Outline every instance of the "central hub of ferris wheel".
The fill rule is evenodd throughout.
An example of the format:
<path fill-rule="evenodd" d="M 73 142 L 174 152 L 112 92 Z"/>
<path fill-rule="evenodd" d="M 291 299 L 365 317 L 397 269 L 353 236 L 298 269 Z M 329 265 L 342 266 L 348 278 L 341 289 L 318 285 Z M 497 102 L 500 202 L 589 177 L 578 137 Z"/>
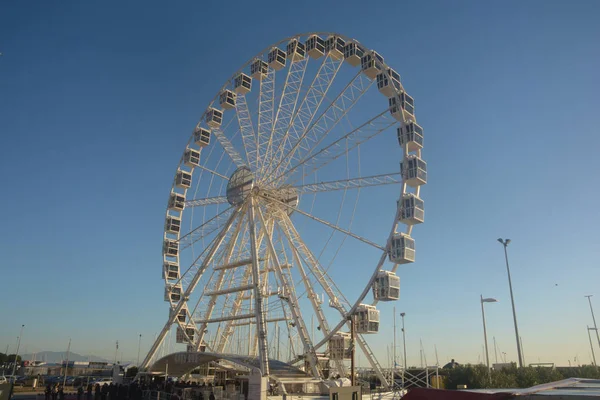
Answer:
<path fill-rule="evenodd" d="M 244 202 L 250 194 L 255 186 L 254 183 L 254 175 L 248 167 L 243 166 L 234 171 L 234 172 L 231 176 L 227 185 L 226 192 L 227 201 L 232 205 L 238 205 Z"/>
<path fill-rule="evenodd" d="M 242 166 L 234 171 L 229 180 L 226 190 L 227 201 L 232 205 L 241 205 L 253 192 L 258 194 L 266 200 L 267 204 L 280 205 L 290 215 L 298 205 L 299 201 L 298 189 L 285 185 L 278 188 L 261 188 L 256 184 L 253 172 L 247 166 Z"/>

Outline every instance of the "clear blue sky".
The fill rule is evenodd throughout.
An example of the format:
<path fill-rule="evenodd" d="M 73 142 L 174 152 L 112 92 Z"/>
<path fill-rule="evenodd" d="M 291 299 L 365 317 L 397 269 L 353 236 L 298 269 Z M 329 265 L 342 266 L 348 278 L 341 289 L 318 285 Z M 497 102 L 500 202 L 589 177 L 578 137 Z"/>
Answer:
<path fill-rule="evenodd" d="M 270 44 L 297 32 L 338 31 L 378 50 L 401 73 L 404 83 L 417 100 L 419 121 L 425 128 L 429 183 L 423 190 L 428 221 L 414 231 L 418 242 L 418 262 L 401 268 L 402 296 L 395 309 L 406 312 L 408 359 L 418 364 L 420 337 L 432 364 L 434 343 L 442 361 L 477 362 L 483 342 L 478 295 L 497 297 L 501 302 L 487 306 L 488 328 L 509 359 L 516 359 L 511 311 L 502 250 L 495 238 L 502 236 L 514 240 L 509 247 L 518 316 L 527 362 L 550 361 L 565 364 L 576 356 L 589 363 L 589 347 L 584 326 L 592 323 L 584 294 L 593 294 L 600 314 L 598 226 L 600 222 L 599 139 L 600 4 L 596 1 L 393 2 L 377 8 L 365 2 L 260 2 L 157 2 L 4 1 L 0 5 L 0 173 L 5 227 L 0 232 L 2 299 L 0 310 L 0 352 L 9 345 L 13 352 L 20 325 L 25 324 L 24 351 L 63 350 L 72 336 L 74 351 L 110 357 L 117 338 L 125 359 L 136 358 L 138 333 L 143 333 L 146 350 L 167 315 L 159 277 L 164 210 L 173 174 L 193 124 L 224 81 L 249 58 Z M 385 342 L 390 342 L 392 303 L 382 306 L 382 341 L 375 348 L 385 364 Z M 377 162 L 376 154 L 362 162 Z"/>

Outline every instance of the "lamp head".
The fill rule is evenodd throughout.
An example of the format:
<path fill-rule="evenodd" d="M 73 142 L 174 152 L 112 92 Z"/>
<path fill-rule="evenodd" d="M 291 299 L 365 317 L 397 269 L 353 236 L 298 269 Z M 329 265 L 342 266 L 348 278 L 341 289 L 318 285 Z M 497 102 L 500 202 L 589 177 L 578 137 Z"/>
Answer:
<path fill-rule="evenodd" d="M 405 312 L 401 312 L 403 313 L 400 313 L 400 316 L 404 317 L 405 316 Z"/>
<path fill-rule="evenodd" d="M 498 238 L 497 241 L 503 244 L 504 244 L 503 239 L 502 238 Z"/>
<path fill-rule="evenodd" d="M 498 300 L 494 298 L 483 298 L 482 297 L 481 302 L 491 303 L 499 301 Z"/>
<path fill-rule="evenodd" d="M 511 239 L 506 239 L 505 242 L 507 246 L 511 241 Z"/>

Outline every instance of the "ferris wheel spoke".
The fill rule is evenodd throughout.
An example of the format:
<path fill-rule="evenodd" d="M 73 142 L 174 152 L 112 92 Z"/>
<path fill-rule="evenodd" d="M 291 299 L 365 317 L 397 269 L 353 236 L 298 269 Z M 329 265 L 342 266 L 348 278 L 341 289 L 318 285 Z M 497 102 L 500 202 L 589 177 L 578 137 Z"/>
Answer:
<path fill-rule="evenodd" d="M 286 203 L 273 198 L 269 196 L 262 197 L 266 200 L 275 202 L 281 205 L 285 208 L 298 213 L 307 217 L 328 227 L 360 241 L 373 247 L 381 250 L 386 251 L 385 247 L 379 245 L 367 239 L 355 234 L 336 225 L 319 218 L 313 215 L 303 211 L 298 208 L 291 206 Z"/>
<path fill-rule="evenodd" d="M 283 161 L 284 154 L 286 154 L 286 146 L 289 146 L 288 154 L 292 153 L 296 145 L 300 143 L 300 138 L 312 121 L 327 93 L 343 62 L 342 59 L 337 60 L 327 55 L 321 64 L 310 86 L 307 90 L 298 108 L 293 117 L 291 122 L 271 160 L 269 166 L 265 172 L 269 175 L 276 173 L 277 169 Z"/>
<path fill-rule="evenodd" d="M 257 137 L 256 137 L 252 120 L 248 107 L 247 101 L 244 93 L 238 93 L 236 99 L 236 113 L 241 134 L 247 161 L 251 169 L 256 168 L 258 156 L 258 152 Z"/>
<path fill-rule="evenodd" d="M 275 80 L 276 72 L 273 68 L 268 67 L 267 72 L 260 81 L 259 96 L 258 100 L 259 104 L 257 139 L 256 137 L 257 147 L 257 162 L 255 171 L 259 171 L 263 166 L 268 147 L 269 147 L 274 123 Z"/>
<path fill-rule="evenodd" d="M 294 291 L 290 290 L 285 294 L 288 299 L 288 305 L 292 314 L 292 317 L 304 344 L 305 353 L 308 357 L 313 376 L 318 377 L 319 373 L 317 367 L 318 364 L 315 352 L 303 319 L 299 305 Z M 273 243 L 270 236 L 267 233 L 266 238 L 267 249 L 270 255 L 279 280 L 285 288 L 292 288 L 293 286 L 288 280 L 286 276 L 283 272 Z M 260 207 L 256 207 L 256 212 L 263 228 L 266 227 L 265 220 Z"/>
<path fill-rule="evenodd" d="M 212 174 L 213 175 L 219 177 L 228 181 L 229 179 L 228 177 L 213 170 L 206 167 L 202 165 L 198 165 L 197 167 Z"/>
<path fill-rule="evenodd" d="M 285 171 L 291 163 L 309 155 L 317 149 L 323 140 L 353 108 L 364 93 L 366 93 L 374 82 L 368 79 L 359 71 L 334 100 L 305 131 L 294 147 L 283 158 L 282 168 L 277 171 Z"/>
<path fill-rule="evenodd" d="M 382 174 L 364 177 L 360 177 L 343 180 L 339 180 L 294 186 L 299 194 L 306 193 L 328 192 L 332 191 L 352 189 L 359 189 L 369 187 L 403 183 L 402 182 L 401 175 L 400 173 L 392 173 L 388 174 Z"/>
<path fill-rule="evenodd" d="M 228 202 L 227 197 L 225 196 L 214 196 L 216 197 L 211 197 L 196 199 L 189 200 L 184 203 L 186 208 L 189 207 L 196 207 L 214 204 L 223 204 Z"/>
<path fill-rule="evenodd" d="M 277 177 L 270 181 L 280 182 L 285 177 L 289 177 L 292 172 L 303 166 L 303 172 L 302 178 L 308 176 L 326 165 L 342 156 L 347 155 L 350 150 L 378 135 L 397 123 L 397 122 L 389 113 L 389 109 L 386 109 L 364 123 L 317 152 L 307 157 Z"/>
<path fill-rule="evenodd" d="M 223 131 L 219 128 L 213 128 L 212 132 L 219 142 L 225 151 L 236 165 L 239 168 L 247 165 L 246 163 L 234 147 L 230 140 L 226 137 Z"/>
<path fill-rule="evenodd" d="M 230 215 L 235 212 L 234 206 L 232 206 L 222 211 L 189 232 L 181 236 L 179 240 L 180 246 L 185 249 L 214 232 L 219 229 L 226 220 L 229 219 Z"/>
<path fill-rule="evenodd" d="M 268 165 L 264 165 L 275 156 L 276 151 L 283 142 L 285 133 L 290 125 L 295 112 L 305 73 L 308 59 L 306 58 L 302 60 L 291 62 L 282 92 L 282 95 L 275 115 L 274 124 L 270 137 L 266 152 L 263 156 L 263 165 L 258 176 L 263 177 L 267 172 Z"/>

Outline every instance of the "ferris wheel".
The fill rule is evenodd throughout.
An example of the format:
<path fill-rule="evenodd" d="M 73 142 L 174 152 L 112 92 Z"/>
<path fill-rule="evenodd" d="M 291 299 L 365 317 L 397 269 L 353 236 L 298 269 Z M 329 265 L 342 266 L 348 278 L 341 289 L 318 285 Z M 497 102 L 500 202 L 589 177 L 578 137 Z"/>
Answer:
<path fill-rule="evenodd" d="M 330 370 L 346 374 L 350 326 L 353 322 L 358 346 L 386 386 L 387 380 L 365 337 L 379 332 L 378 302 L 398 300 L 400 288 L 397 266 L 415 261 L 415 247 L 411 232 L 414 225 L 424 222 L 424 206 L 419 194 L 421 185 L 426 183 L 426 163 L 422 160 L 423 130 L 416 122 L 413 98 L 405 92 L 398 73 L 384 62 L 384 57 L 355 40 L 333 33 L 307 33 L 287 38 L 263 50 L 234 73 L 208 105 L 184 149 L 169 194 L 164 231 L 162 277 L 165 283 L 164 300 L 170 305 L 167 321 L 140 368 L 148 368 L 171 331 L 188 351 L 240 354 L 258 358 L 262 375 L 269 375 L 269 359 L 302 364 L 311 376 L 324 378 Z"/>

